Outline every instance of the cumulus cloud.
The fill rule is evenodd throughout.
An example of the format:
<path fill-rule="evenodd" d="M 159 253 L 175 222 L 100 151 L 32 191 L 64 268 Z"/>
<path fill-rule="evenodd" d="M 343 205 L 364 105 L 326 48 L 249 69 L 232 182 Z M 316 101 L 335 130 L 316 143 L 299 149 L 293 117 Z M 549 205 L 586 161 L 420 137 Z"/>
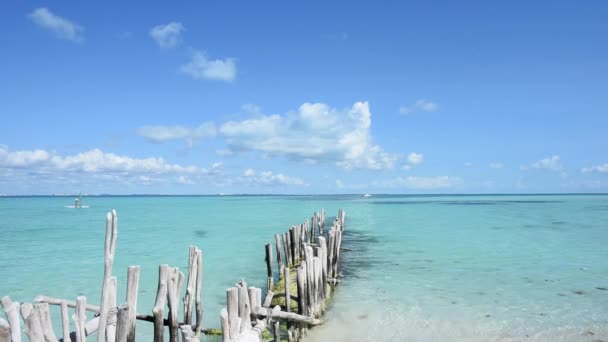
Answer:
<path fill-rule="evenodd" d="M 236 72 L 237 72 L 235 60 L 234 58 L 218 59 L 210 59 L 203 53 L 197 51 L 193 53 L 190 62 L 181 66 L 180 71 L 196 79 L 218 80 L 223 81 L 233 81 L 236 77 Z"/>
<path fill-rule="evenodd" d="M 367 102 L 357 102 L 350 108 L 339 110 L 322 103 L 305 103 L 296 111 L 281 115 L 266 115 L 260 114 L 253 118 L 240 121 L 229 121 L 220 126 L 220 132 L 226 139 L 230 150 L 235 151 L 247 150 L 260 152 L 268 156 L 285 156 L 292 159 L 314 161 L 333 161 L 337 166 L 347 169 L 361 168 L 366 169 L 381 169 L 392 168 L 399 157 L 398 155 L 385 152 L 380 146 L 373 144 L 370 131 L 371 125 L 371 113 Z"/>
<path fill-rule="evenodd" d="M 194 143 L 202 139 L 216 136 L 216 128 L 214 122 L 206 122 L 197 127 L 192 128 L 181 126 L 143 126 L 137 130 L 137 134 L 143 137 L 150 142 L 158 143 L 162 143 L 175 140 L 184 140 L 190 148 Z"/>
<path fill-rule="evenodd" d="M 204 168 L 193 166 L 185 166 L 170 163 L 161 158 L 154 157 L 146 158 L 135 158 L 104 152 L 98 148 L 72 155 L 61 155 L 53 151 L 37 150 L 10 151 L 6 146 L 0 146 L 0 168 L 16 169 L 25 168 L 43 173 L 54 172 L 100 173 L 145 174 L 188 174 L 195 175 L 216 174 L 222 170 L 222 163 L 215 163 L 209 168 Z"/>
<path fill-rule="evenodd" d="M 272 171 L 263 171 L 259 172 L 253 169 L 247 168 L 243 173 L 245 180 L 255 184 L 266 185 L 305 185 L 304 181 L 299 178 L 287 176 L 280 173 L 275 175 Z"/>
<path fill-rule="evenodd" d="M 586 173 L 608 173 L 608 163 L 604 163 L 604 164 L 588 167 L 583 168 L 582 167 L 581 172 Z"/>
<path fill-rule="evenodd" d="M 538 169 L 543 169 L 553 171 L 558 171 L 562 170 L 562 167 L 560 157 L 557 155 L 553 155 L 555 156 L 548 157 L 540 160 L 530 165 L 531 168 Z M 528 167 L 522 167 L 525 171 Z"/>
<path fill-rule="evenodd" d="M 489 164 L 489 167 L 495 169 L 500 169 L 504 168 L 504 164 L 500 162 L 493 162 Z"/>
<path fill-rule="evenodd" d="M 403 171 L 404 170 L 411 170 L 413 167 L 423 163 L 424 159 L 423 155 L 418 153 L 412 152 L 407 156 L 406 160 L 406 164 L 402 166 Z"/>
<path fill-rule="evenodd" d="M 83 41 L 83 28 L 69 20 L 52 13 L 48 8 L 42 7 L 36 9 L 27 16 L 37 25 L 53 33 L 57 38 L 68 40 L 75 42 L 79 42 Z"/>
<path fill-rule="evenodd" d="M 439 109 L 439 105 L 430 101 L 423 99 L 418 99 L 414 104 L 407 106 L 401 106 L 399 110 L 401 114 L 412 114 L 418 112 L 434 112 Z"/>
<path fill-rule="evenodd" d="M 160 25 L 156 26 L 150 30 L 150 36 L 155 40 L 159 47 L 167 49 L 172 48 L 178 46 L 181 42 L 181 34 L 185 29 L 184 25 L 179 22 L 171 22 L 164 25 Z"/>
<path fill-rule="evenodd" d="M 407 177 L 399 177 L 383 181 L 378 181 L 373 183 L 373 186 L 384 188 L 397 188 L 420 189 L 435 189 L 450 188 L 462 183 L 461 179 L 457 177 L 443 176 L 434 176 L 430 177 L 420 176 L 409 176 Z"/>

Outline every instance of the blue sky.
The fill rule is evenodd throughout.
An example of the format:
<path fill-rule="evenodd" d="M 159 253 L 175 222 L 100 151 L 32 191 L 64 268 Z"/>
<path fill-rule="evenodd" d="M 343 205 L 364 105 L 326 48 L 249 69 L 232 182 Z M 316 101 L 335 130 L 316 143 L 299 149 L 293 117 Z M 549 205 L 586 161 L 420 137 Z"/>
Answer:
<path fill-rule="evenodd" d="M 0 194 L 131 193 L 209 194 L 224 193 L 479 193 L 608 192 L 608 3 L 600 1 L 422 2 L 181 2 L 177 4 L 147 2 L 7 1 L 0 4 L 0 187 Z"/>

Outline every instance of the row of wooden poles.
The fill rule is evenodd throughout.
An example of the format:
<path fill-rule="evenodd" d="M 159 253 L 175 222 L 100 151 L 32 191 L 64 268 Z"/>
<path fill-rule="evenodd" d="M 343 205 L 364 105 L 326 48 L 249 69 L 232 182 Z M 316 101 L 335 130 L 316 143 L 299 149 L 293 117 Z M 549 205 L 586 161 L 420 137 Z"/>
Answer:
<path fill-rule="evenodd" d="M 14 302 L 8 296 L 2 297 L 1 304 L 8 320 L 0 319 L 0 342 L 21 342 L 21 328 L 20 315 L 24 323 L 24 331 L 30 342 L 47 342 L 66 341 L 86 342 L 86 337 L 97 331 L 97 342 L 135 342 L 136 320 L 154 322 L 154 342 L 164 342 L 165 325 L 169 328 L 169 341 L 178 342 L 181 330 L 182 341 L 194 341 L 201 332 L 206 334 L 210 329 L 202 329 L 202 305 L 201 301 L 202 287 L 202 251 L 194 246 L 190 246 L 186 292 L 183 298 L 183 319 L 180 323 L 178 317 L 180 292 L 186 277 L 178 268 L 160 264 L 157 294 L 152 315 L 137 314 L 137 306 L 140 266 L 128 266 L 126 298 L 124 303 L 117 305 L 116 287 L 117 279 L 112 273 L 118 228 L 116 210 L 107 214 L 104 250 L 104 273 L 100 306 L 88 304 L 86 296 L 79 296 L 73 301 L 40 295 L 34 299 L 35 304 Z M 62 337 L 58 338 L 52 327 L 49 305 L 59 305 L 61 309 Z M 73 308 L 75 313 L 71 316 L 75 330 L 70 329 L 70 317 L 67 308 Z M 95 316 L 88 321 L 86 311 L 93 312 Z M 168 307 L 168 314 L 165 319 L 164 313 Z"/>
<path fill-rule="evenodd" d="M 310 221 L 293 226 L 285 233 L 275 235 L 275 248 L 277 256 L 278 280 L 276 286 L 273 268 L 273 247 L 271 243 L 265 245 L 267 277 L 267 290 L 263 303 L 260 288 L 248 287 L 244 280 L 227 290 L 227 307 L 220 312 L 223 340 L 227 342 L 255 342 L 262 341 L 262 332 L 270 327 L 276 342 L 281 341 L 281 336 L 286 335 L 288 342 L 300 340 L 309 327 L 320 324 L 320 318 L 324 314 L 327 302 L 332 291 L 338 282 L 338 268 L 342 238 L 346 216 L 344 210 L 339 210 L 330 230 L 325 233 L 325 209 L 320 214 L 315 212 Z M 284 321 L 284 334 L 280 331 Z M 294 280 L 296 284 L 295 289 L 291 288 Z"/>

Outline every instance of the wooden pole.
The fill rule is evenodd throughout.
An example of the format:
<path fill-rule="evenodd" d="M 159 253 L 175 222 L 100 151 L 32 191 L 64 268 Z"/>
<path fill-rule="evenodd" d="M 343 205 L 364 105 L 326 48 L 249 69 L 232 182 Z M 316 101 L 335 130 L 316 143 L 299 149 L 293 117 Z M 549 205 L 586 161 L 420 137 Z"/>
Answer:
<path fill-rule="evenodd" d="M 62 328 L 63 341 L 66 342 L 70 341 L 70 331 L 69 320 L 68 307 L 67 303 L 63 302 L 61 304 Z"/>
<path fill-rule="evenodd" d="M 290 244 L 289 235 L 288 233 L 284 233 L 282 237 L 285 250 L 286 258 L 286 264 L 287 262 L 288 266 L 292 266 L 293 265 L 293 261 L 291 253 L 291 249 Z"/>
<path fill-rule="evenodd" d="M 298 298 L 298 313 L 301 315 L 306 315 L 306 285 L 305 287 L 306 281 L 306 261 L 303 261 L 297 269 L 297 284 L 298 294 L 297 292 Z"/>
<path fill-rule="evenodd" d="M 46 342 L 56 342 L 57 338 L 54 332 L 52 325 L 49 309 L 49 305 L 46 303 L 37 303 L 33 305 L 35 311 L 38 316 L 42 330 L 44 338 Z"/>
<path fill-rule="evenodd" d="M 274 325 L 274 342 L 281 342 L 280 327 L 280 322 L 277 320 L 275 320 Z"/>
<path fill-rule="evenodd" d="M 289 268 L 283 268 L 284 281 L 285 287 L 285 300 L 286 310 L 287 312 L 291 312 L 291 306 L 290 285 L 290 272 Z"/>
<path fill-rule="evenodd" d="M 259 307 L 252 311 L 252 314 L 262 318 L 269 317 L 288 320 L 289 321 L 309 324 L 310 325 L 317 325 L 322 324 L 320 320 L 316 318 L 300 315 L 296 313 L 290 313 L 278 310 L 274 310 L 269 308 Z"/>
<path fill-rule="evenodd" d="M 265 246 L 266 259 L 265 257 L 265 259 L 267 268 L 268 286 L 268 290 L 271 290 L 274 284 L 273 280 L 272 259 L 272 246 L 269 242 Z"/>
<path fill-rule="evenodd" d="M 282 248 L 281 243 L 281 239 L 279 234 L 275 234 L 275 240 L 277 256 L 278 269 L 281 270 L 283 269 L 283 259 L 281 251 Z M 279 279 L 282 277 L 281 273 Z"/>
<path fill-rule="evenodd" d="M 1 299 L 1 304 L 6 315 L 9 325 L 11 333 L 11 341 L 16 342 L 21 342 L 21 331 L 19 315 L 20 307 L 20 302 L 12 302 L 9 296 L 6 296 Z"/>
<path fill-rule="evenodd" d="M 85 322 L 86 323 L 86 296 L 78 296 L 76 302 L 76 308 L 73 317 L 76 329 L 76 342 L 86 342 Z M 98 334 L 99 334 L 101 327 L 98 330 Z M 101 325 L 101 319 L 100 322 Z"/>
<path fill-rule="evenodd" d="M 130 331 L 131 326 L 130 325 L 130 313 L 131 309 L 128 303 L 122 303 L 117 309 L 117 313 L 116 336 L 116 342 L 127 342 L 128 335 Z"/>
<path fill-rule="evenodd" d="M 188 277 L 186 290 L 185 295 L 183 299 L 184 307 L 184 319 L 183 317 L 184 324 L 191 324 L 192 320 L 196 288 L 198 265 L 197 266 L 198 259 L 196 253 L 196 247 L 190 245 L 189 252 Z"/>
<path fill-rule="evenodd" d="M 201 299 L 202 295 L 203 268 L 203 258 L 202 251 L 196 247 L 197 267 L 196 297 L 195 299 L 196 311 L 196 321 L 195 330 L 197 335 L 201 332 L 202 326 L 203 312 Z"/>
<path fill-rule="evenodd" d="M 126 338 L 127 342 L 135 342 L 136 326 L 137 305 L 138 297 L 138 288 L 140 272 L 140 266 L 136 265 L 137 266 L 130 266 L 128 267 L 126 300 L 128 307 L 127 333 Z"/>
<path fill-rule="evenodd" d="M 104 249 L 104 275 L 102 284 L 102 288 L 100 308 L 100 317 L 98 335 L 98 342 L 106 342 L 106 333 L 107 317 L 110 306 L 108 301 L 109 297 L 107 286 L 112 273 L 112 268 L 114 259 L 117 234 L 117 218 L 116 211 L 112 209 L 112 212 L 108 213 L 106 217 L 106 231 Z"/>
<path fill-rule="evenodd" d="M 107 290 L 108 297 L 107 295 L 108 312 L 106 320 L 106 342 L 114 342 L 116 335 L 116 299 L 117 283 L 117 279 L 115 276 L 111 276 L 108 280 L 109 284 Z"/>
<path fill-rule="evenodd" d="M 178 311 L 178 299 L 179 293 L 180 273 L 178 267 L 169 268 L 169 273 L 167 281 L 167 294 L 169 310 L 169 322 L 170 342 L 178 342 L 179 338 Z"/>
<path fill-rule="evenodd" d="M 154 323 L 154 342 L 164 342 L 164 324 L 163 311 L 165 306 L 165 302 L 167 295 L 167 286 L 169 271 L 169 266 L 165 264 L 159 266 L 159 280 L 155 305 L 153 309 Z"/>
<path fill-rule="evenodd" d="M 185 324 L 180 326 L 180 330 L 182 334 L 182 341 L 185 342 L 192 342 L 197 341 L 197 340 L 192 329 L 191 325 L 190 325 Z"/>

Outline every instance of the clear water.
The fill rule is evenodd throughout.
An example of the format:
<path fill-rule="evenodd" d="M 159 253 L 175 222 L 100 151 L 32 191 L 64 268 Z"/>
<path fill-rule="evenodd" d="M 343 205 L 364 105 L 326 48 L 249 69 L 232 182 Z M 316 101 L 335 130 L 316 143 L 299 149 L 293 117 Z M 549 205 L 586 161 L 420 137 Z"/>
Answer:
<path fill-rule="evenodd" d="M 68 209 L 72 199 L 59 197 L 21 198 L 0 198 L 0 230 L 3 252 L 0 256 L 0 295 L 9 294 L 14 300 L 31 301 L 38 293 L 68 299 L 84 293 L 91 303 L 98 303 L 103 272 L 103 249 L 106 212 L 115 207 L 119 212 L 119 229 L 114 273 L 119 279 L 119 301 L 124 298 L 127 265 L 141 264 L 141 274 L 138 313 L 151 313 L 156 291 L 158 264 L 165 263 L 186 269 L 189 244 L 198 245 L 204 252 L 203 308 L 205 327 L 219 327 L 218 313 L 225 301 L 225 290 L 243 277 L 251 285 L 263 287 L 265 283 L 264 244 L 273 240 L 274 233 L 282 232 L 324 207 L 330 217 L 341 207 L 347 211 L 347 224 L 342 256 L 344 278 L 331 306 L 327 323 L 309 334 L 309 341 L 510 341 L 528 340 L 549 341 L 588 341 L 608 339 L 608 195 L 496 196 L 374 196 L 367 198 L 351 196 L 104 197 L 85 198 L 88 209 Z M 139 322 L 138 338 L 148 340 L 152 330 L 151 323 Z M 53 310 L 53 318 L 59 318 L 59 310 Z"/>

